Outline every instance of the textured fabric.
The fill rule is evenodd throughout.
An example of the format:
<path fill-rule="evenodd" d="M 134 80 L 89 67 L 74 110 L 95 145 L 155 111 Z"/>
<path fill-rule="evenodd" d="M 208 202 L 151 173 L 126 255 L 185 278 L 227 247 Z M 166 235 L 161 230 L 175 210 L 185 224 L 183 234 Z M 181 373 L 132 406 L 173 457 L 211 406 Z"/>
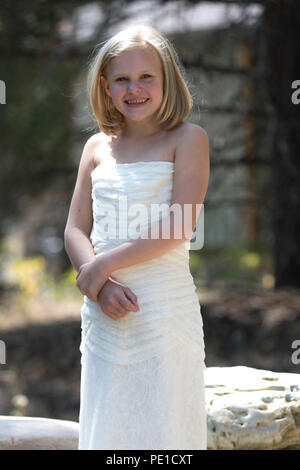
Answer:
<path fill-rule="evenodd" d="M 139 311 L 130 313 L 118 320 L 113 320 L 102 312 L 99 304 L 84 297 L 81 313 L 82 324 L 81 355 L 81 379 L 79 429 L 79 449 L 144 450 L 157 450 L 184 449 L 189 450 L 206 449 L 206 424 L 204 383 L 205 353 L 201 311 L 196 290 L 189 267 L 189 240 L 165 254 L 151 260 L 112 272 L 112 276 L 130 288 L 138 297 Z M 153 161 L 117 164 L 107 163 L 97 166 L 92 173 L 93 226 L 90 238 L 97 257 L 132 237 L 127 234 L 120 238 L 119 228 L 124 228 L 123 215 L 127 215 L 127 226 L 137 218 L 137 211 L 129 211 L 136 203 L 143 204 L 143 210 L 138 214 L 140 231 L 144 231 L 153 221 L 164 217 L 168 212 L 172 195 L 174 163 L 165 161 Z M 115 221 L 116 236 L 109 239 L 102 218 Z M 153 203 L 165 204 L 165 209 L 157 215 L 150 212 Z"/>

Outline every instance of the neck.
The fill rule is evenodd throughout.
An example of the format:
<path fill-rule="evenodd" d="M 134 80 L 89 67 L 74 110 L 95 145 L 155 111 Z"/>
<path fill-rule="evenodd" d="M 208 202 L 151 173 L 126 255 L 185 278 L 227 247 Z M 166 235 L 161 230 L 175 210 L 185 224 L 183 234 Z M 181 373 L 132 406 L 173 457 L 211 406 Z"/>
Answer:
<path fill-rule="evenodd" d="M 140 123 L 135 122 L 128 124 L 127 124 L 125 128 L 120 132 L 120 136 L 124 138 L 137 141 L 152 137 L 153 136 L 157 134 L 162 130 L 157 127 L 157 126 L 152 125 L 148 125 L 144 123 Z"/>

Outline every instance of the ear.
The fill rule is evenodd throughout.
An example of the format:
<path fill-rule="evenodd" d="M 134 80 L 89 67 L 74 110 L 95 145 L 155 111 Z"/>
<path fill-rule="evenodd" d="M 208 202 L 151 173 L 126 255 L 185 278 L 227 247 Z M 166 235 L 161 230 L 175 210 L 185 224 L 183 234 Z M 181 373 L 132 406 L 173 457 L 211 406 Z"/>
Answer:
<path fill-rule="evenodd" d="M 101 87 L 102 85 L 108 95 L 111 97 L 110 88 L 109 89 L 109 84 L 104 75 L 100 75 L 100 81 Z"/>

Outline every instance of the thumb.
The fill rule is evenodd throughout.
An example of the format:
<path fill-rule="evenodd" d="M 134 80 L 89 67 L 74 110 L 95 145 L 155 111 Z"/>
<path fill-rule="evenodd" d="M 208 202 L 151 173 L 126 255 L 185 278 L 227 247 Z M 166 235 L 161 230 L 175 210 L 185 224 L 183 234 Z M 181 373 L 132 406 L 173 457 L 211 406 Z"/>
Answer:
<path fill-rule="evenodd" d="M 137 297 L 130 289 L 126 287 L 125 289 L 124 287 L 124 292 L 128 299 L 132 301 L 133 304 L 137 305 Z"/>

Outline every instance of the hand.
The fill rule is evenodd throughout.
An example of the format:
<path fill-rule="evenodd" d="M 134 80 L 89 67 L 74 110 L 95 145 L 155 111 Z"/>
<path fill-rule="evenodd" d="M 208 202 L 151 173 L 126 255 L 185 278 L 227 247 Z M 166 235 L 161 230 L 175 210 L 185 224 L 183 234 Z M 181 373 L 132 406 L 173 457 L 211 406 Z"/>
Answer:
<path fill-rule="evenodd" d="M 79 269 L 76 278 L 76 284 L 78 288 L 82 294 L 87 296 L 91 301 L 96 302 L 99 293 L 108 278 L 110 273 L 108 272 L 107 265 L 103 262 L 104 258 L 100 257 L 86 263 L 82 264 Z"/>
<path fill-rule="evenodd" d="M 137 302 L 137 297 L 130 289 L 119 282 L 110 277 L 104 285 L 100 292 L 98 296 L 98 302 L 103 312 L 112 319 L 117 320 L 125 316 L 131 311 L 138 311 L 139 309 Z"/>

